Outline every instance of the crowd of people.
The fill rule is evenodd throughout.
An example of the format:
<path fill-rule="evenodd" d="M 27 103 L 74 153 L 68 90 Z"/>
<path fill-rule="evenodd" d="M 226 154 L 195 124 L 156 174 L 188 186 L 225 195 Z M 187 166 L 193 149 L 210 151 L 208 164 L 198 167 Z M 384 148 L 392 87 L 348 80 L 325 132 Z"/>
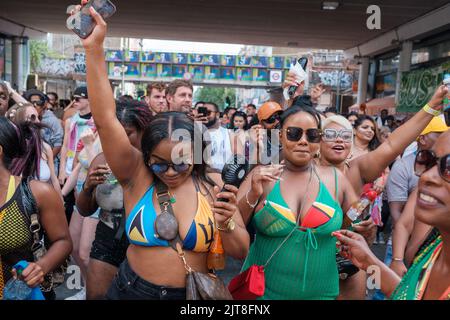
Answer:
<path fill-rule="evenodd" d="M 384 111 L 376 118 L 363 114 L 340 115 L 332 110 L 318 111 L 316 102 L 325 89 L 315 86 L 309 96 L 293 72 L 284 80 L 283 87 L 297 86 L 293 98 L 283 103 L 268 101 L 259 106 L 251 104 L 239 109 L 231 106 L 222 111 L 213 101 L 197 101 L 193 106 L 193 85 L 187 80 L 148 84 L 145 98 L 139 101 L 128 95 L 114 99 L 107 73 L 103 45 L 107 23 L 91 8 L 91 13 L 97 24 L 92 34 L 82 41 L 86 52 L 87 86 L 77 87 L 70 103 L 60 108 L 57 94 L 34 89 L 18 94 L 6 81 L 0 84 L 0 299 L 5 285 L 11 278 L 20 276 L 30 287 L 41 287 L 47 299 L 55 299 L 54 285 L 44 286 L 59 267 L 69 261 L 80 268 L 84 288 L 69 300 L 186 299 L 186 266 L 200 272 L 210 272 L 209 255 L 214 242 L 220 241 L 226 255 L 242 261 L 242 273 L 254 265 L 265 266 L 265 293 L 258 299 L 367 299 L 367 270 L 372 266 L 379 267 L 381 283 L 379 299 L 450 299 L 450 132 L 440 114 L 443 100 L 449 93 L 445 86 L 440 86 L 425 106 L 401 124 Z M 249 172 L 240 186 L 224 185 L 221 174 L 225 164 L 237 155 L 244 159 Z M 33 247 L 36 237 L 33 227 L 37 223 L 41 227 L 39 236 L 46 246 L 46 253 L 36 258 Z M 174 231 L 160 220 L 169 204 L 177 223 Z M 373 253 L 371 246 L 387 242 L 386 258 L 383 263 Z M 368 199 L 371 203 L 365 210 L 366 218 L 352 216 L 349 212 Z M 13 266 L 20 260 L 30 261 L 29 266 L 19 276 Z M 183 249 L 174 250 L 170 231 L 178 237 Z M 343 271 L 341 258 L 355 268 L 354 272 Z M 392 235 L 384 229 L 391 217 Z M 168 196 L 163 209 L 161 197 Z M 38 222 L 32 218 L 33 212 L 38 214 Z"/>

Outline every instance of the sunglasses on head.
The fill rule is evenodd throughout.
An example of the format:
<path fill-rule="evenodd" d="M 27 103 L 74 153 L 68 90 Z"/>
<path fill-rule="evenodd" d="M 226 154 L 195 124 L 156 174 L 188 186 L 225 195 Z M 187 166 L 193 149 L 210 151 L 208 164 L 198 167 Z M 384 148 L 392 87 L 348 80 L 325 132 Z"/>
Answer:
<path fill-rule="evenodd" d="M 322 139 L 325 141 L 335 141 L 340 137 L 343 141 L 347 142 L 351 142 L 353 137 L 353 132 L 352 130 L 344 129 L 337 131 L 339 130 L 331 129 L 324 129 L 322 135 Z"/>
<path fill-rule="evenodd" d="M 304 131 L 306 135 L 306 140 L 311 143 L 319 143 L 321 139 L 322 134 L 320 129 L 314 128 L 312 128 L 305 130 L 301 128 L 297 127 L 289 127 L 286 129 L 286 136 L 289 141 L 294 141 L 294 142 L 298 141 L 302 138 Z"/>
<path fill-rule="evenodd" d="M 268 118 L 264 120 L 262 120 L 268 124 L 272 124 L 276 122 L 278 120 L 279 122 L 280 118 L 280 114 L 276 113 L 274 114 Z"/>
<path fill-rule="evenodd" d="M 45 101 L 40 100 L 38 101 L 32 101 L 32 104 L 36 106 L 43 107 L 45 105 Z"/>
<path fill-rule="evenodd" d="M 438 167 L 438 171 L 440 175 L 446 182 L 450 182 L 450 153 L 442 157 L 437 157 L 435 153 L 431 150 L 422 150 L 417 153 L 414 166 L 415 174 L 420 177 L 424 173 L 433 167 L 437 165 Z"/>
<path fill-rule="evenodd" d="M 150 168 L 154 174 L 162 174 L 168 171 L 169 167 L 171 168 L 178 173 L 182 173 L 188 171 L 191 165 L 189 164 L 183 163 L 179 164 L 167 163 L 154 163 L 150 165 Z"/>

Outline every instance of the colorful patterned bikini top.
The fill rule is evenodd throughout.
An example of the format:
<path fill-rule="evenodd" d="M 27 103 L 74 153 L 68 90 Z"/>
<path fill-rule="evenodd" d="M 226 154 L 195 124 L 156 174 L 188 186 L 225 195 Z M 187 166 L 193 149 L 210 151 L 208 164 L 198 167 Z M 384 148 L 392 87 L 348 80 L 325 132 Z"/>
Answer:
<path fill-rule="evenodd" d="M 331 219 L 332 219 L 337 210 L 341 210 L 329 193 L 325 185 L 320 180 L 319 192 L 317 197 L 310 208 L 301 221 L 300 227 L 305 228 L 316 228 L 326 223 Z M 285 218 L 295 224 L 296 222 L 296 217 L 284 200 L 281 194 L 280 184 L 280 180 L 278 180 L 271 191 L 266 200 L 266 205 L 269 205 Z M 335 177 L 336 185 L 336 198 L 337 196 L 337 180 Z"/>
<path fill-rule="evenodd" d="M 149 247 L 158 246 L 168 247 L 170 242 L 158 238 L 155 234 L 154 226 L 157 215 L 153 202 L 154 187 L 152 184 L 147 191 L 131 212 L 126 221 L 126 232 L 130 243 L 141 246 L 145 246 Z M 196 184 L 198 209 L 185 239 L 182 239 L 184 249 L 196 252 L 208 252 L 214 238 L 215 222 L 212 210 L 206 198 L 201 193 Z"/>
<path fill-rule="evenodd" d="M 319 180 L 319 189 L 317 197 L 311 207 L 297 226 L 295 215 L 289 208 L 281 193 L 280 181 L 277 181 L 265 200 L 264 207 L 255 214 L 252 221 L 257 232 L 256 236 L 242 269 L 244 271 L 254 264 L 259 265 L 265 265 L 265 295 L 260 299 L 279 300 L 291 299 L 295 300 L 310 299 L 335 299 L 339 293 L 339 278 L 336 263 L 336 239 L 330 234 L 342 227 L 343 213 L 337 198 L 338 192 L 337 174 L 335 169 L 336 195 L 336 200 L 330 193 L 314 169 L 315 174 Z"/>

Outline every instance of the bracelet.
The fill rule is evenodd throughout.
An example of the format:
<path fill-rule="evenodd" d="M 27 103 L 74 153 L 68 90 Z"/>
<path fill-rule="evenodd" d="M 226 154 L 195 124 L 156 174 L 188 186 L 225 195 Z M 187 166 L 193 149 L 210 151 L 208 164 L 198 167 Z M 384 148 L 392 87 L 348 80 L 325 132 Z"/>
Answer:
<path fill-rule="evenodd" d="M 393 261 L 397 261 L 402 262 L 404 261 L 404 259 L 398 258 L 392 258 Z"/>
<path fill-rule="evenodd" d="M 251 190 L 252 189 L 249 189 L 246 194 L 246 201 L 248 205 L 252 208 L 255 208 L 257 205 L 259 201 L 259 197 L 256 201 L 255 204 L 252 205 L 249 201 L 248 196 L 248 195 Z"/>
<path fill-rule="evenodd" d="M 441 114 L 441 110 L 436 110 L 430 107 L 428 103 L 421 109 L 424 111 L 429 114 L 433 115 L 434 116 L 439 116 Z"/>

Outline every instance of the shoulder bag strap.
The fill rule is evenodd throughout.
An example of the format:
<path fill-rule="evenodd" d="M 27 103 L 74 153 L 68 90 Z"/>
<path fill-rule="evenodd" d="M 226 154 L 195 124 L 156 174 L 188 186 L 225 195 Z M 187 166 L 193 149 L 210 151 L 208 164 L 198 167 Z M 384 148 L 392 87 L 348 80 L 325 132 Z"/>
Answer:
<path fill-rule="evenodd" d="M 33 177 L 23 178 L 21 184 L 22 190 L 22 201 L 24 212 L 27 217 L 30 221 L 30 230 L 33 236 L 33 243 L 31 249 L 34 256 L 43 246 L 40 235 L 41 227 L 39 220 L 37 204 L 31 190 L 30 186 L 30 182 Z"/>
<path fill-rule="evenodd" d="M 156 193 L 156 194 L 161 210 L 161 212 L 167 212 L 175 217 L 175 216 L 171 202 L 171 196 L 169 192 L 168 188 L 164 183 L 159 180 L 155 183 Z M 179 234 L 178 232 L 176 238 L 170 241 L 170 245 L 174 250 L 178 252 L 176 244 L 179 243 L 182 247 L 182 242 Z"/>

